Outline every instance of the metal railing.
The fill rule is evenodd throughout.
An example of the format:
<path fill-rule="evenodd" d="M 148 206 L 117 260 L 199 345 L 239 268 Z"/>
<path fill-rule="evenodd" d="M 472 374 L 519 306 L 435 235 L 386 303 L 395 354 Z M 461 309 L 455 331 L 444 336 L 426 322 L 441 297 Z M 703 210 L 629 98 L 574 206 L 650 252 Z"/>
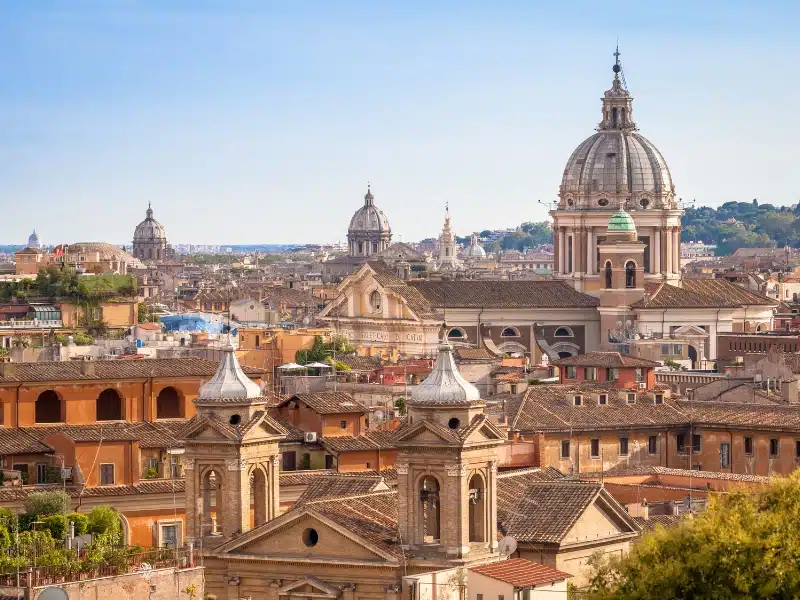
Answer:
<path fill-rule="evenodd" d="M 28 320 L 13 320 L 0 321 L 0 329 L 28 329 L 63 328 L 63 320 L 40 320 L 36 319 Z"/>

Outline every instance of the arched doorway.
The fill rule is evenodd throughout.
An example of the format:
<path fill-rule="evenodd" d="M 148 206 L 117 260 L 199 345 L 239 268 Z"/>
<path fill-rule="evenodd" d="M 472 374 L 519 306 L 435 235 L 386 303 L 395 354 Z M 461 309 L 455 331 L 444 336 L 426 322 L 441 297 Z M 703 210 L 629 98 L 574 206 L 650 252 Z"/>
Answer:
<path fill-rule="evenodd" d="M 420 482 L 419 488 L 420 510 L 420 521 L 422 542 L 432 544 L 439 543 L 440 537 L 440 487 L 437 479 L 432 476 L 425 476 Z"/>
<path fill-rule="evenodd" d="M 122 399 L 115 389 L 105 389 L 98 397 L 96 401 L 96 421 L 123 420 L 123 414 Z"/>
<path fill-rule="evenodd" d="M 214 469 L 209 469 L 201 479 L 201 492 L 203 500 L 203 513 L 201 516 L 201 529 L 202 535 L 224 535 L 224 531 L 221 511 L 223 504 L 223 493 L 224 481 L 220 473 Z"/>
<path fill-rule="evenodd" d="M 252 526 L 256 527 L 265 523 L 268 519 L 267 494 L 267 485 L 265 473 L 262 469 L 257 467 L 251 475 L 251 486 L 254 510 Z"/>
<path fill-rule="evenodd" d="M 696 369 L 698 365 L 697 363 L 698 359 L 698 355 L 697 350 L 694 346 L 688 344 L 688 356 L 691 361 L 692 365 L 692 369 Z"/>
<path fill-rule="evenodd" d="M 485 488 L 483 479 L 480 474 L 476 474 L 470 479 L 469 488 L 469 536 L 470 542 L 486 542 L 485 525 Z"/>
<path fill-rule="evenodd" d="M 181 398 L 179 393 L 174 387 L 166 387 L 157 395 L 156 419 L 177 418 L 181 418 L 183 415 Z"/>
<path fill-rule="evenodd" d="M 35 413 L 35 423 L 57 423 L 64 422 L 64 418 L 61 399 L 55 391 L 48 390 L 41 393 L 36 400 Z"/>

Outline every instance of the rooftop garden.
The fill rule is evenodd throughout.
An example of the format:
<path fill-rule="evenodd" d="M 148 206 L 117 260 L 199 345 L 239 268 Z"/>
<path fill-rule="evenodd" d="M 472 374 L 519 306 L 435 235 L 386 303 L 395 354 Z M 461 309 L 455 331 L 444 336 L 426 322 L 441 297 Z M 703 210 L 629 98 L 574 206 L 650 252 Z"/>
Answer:
<path fill-rule="evenodd" d="M 45 269 L 41 269 L 35 279 L 26 278 L 16 282 L 0 282 L 0 301 L 8 301 L 15 299 L 26 301 L 33 297 L 68 300 L 77 303 L 94 303 L 105 300 L 129 299 L 137 295 L 136 279 L 132 276 L 112 274 L 78 275 L 74 269 L 50 265 Z"/>

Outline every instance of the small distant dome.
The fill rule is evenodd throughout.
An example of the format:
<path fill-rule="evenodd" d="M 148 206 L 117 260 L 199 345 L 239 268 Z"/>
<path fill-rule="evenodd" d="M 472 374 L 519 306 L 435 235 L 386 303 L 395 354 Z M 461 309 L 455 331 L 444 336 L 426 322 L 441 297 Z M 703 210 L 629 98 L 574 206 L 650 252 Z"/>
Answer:
<path fill-rule="evenodd" d="M 480 400 L 480 392 L 476 387 L 461 376 L 454 361 L 452 344 L 442 343 L 439 347 L 439 354 L 431 372 L 426 379 L 413 390 L 412 399 L 413 403 L 437 404 L 469 403 Z"/>
<path fill-rule="evenodd" d="M 32 233 L 28 239 L 27 247 L 31 248 L 40 249 L 41 245 L 40 242 L 39 237 L 35 229 L 34 229 Z"/>
<path fill-rule="evenodd" d="M 153 218 L 153 212 L 151 207 L 148 203 L 145 220 L 138 224 L 135 230 L 133 241 L 135 242 L 166 241 L 166 232 L 164 228 L 158 221 Z"/>
<path fill-rule="evenodd" d="M 621 208 L 611 216 L 609 220 L 608 227 L 608 232 L 631 232 L 636 233 L 636 228 L 634 220 L 632 216 L 622 208 Z"/>
<path fill-rule="evenodd" d="M 198 394 L 198 400 L 231 399 L 239 399 L 258 398 L 263 395 L 261 388 L 246 375 L 240 366 L 233 347 L 229 345 L 223 349 L 223 357 L 213 378 L 201 387 Z"/>
<path fill-rule="evenodd" d="M 369 187 L 367 193 L 364 197 L 365 201 L 364 205 L 357 210 L 351 219 L 348 231 L 349 234 L 357 233 L 391 233 L 391 229 L 386 215 L 378 208 L 374 204 L 374 198 Z"/>
<path fill-rule="evenodd" d="M 479 244 L 478 240 L 477 235 L 473 234 L 471 240 L 470 244 L 467 250 L 467 257 L 474 258 L 484 258 L 486 254 L 485 250 Z"/>

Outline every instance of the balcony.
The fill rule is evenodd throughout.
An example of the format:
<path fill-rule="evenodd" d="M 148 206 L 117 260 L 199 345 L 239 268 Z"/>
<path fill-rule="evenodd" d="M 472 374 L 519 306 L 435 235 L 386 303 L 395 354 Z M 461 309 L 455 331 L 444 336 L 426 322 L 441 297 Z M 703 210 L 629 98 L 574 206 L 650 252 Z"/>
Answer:
<path fill-rule="evenodd" d="M 55 329 L 63 327 L 63 320 L 41 320 L 37 319 L 27 320 L 12 320 L 6 321 L 0 321 L 0 329 Z"/>

